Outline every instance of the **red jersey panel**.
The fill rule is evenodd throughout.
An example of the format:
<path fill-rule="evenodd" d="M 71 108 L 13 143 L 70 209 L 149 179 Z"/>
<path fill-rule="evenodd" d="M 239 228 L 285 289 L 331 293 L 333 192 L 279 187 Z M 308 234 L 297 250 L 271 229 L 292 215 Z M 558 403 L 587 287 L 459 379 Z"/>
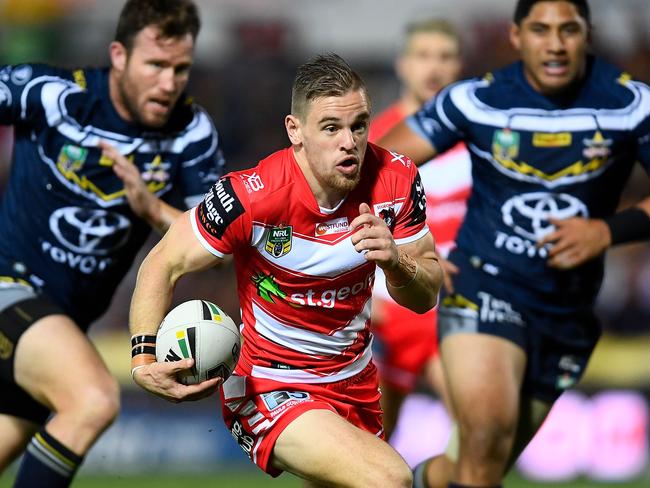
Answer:
<path fill-rule="evenodd" d="M 237 373 L 284 382 L 313 383 L 337 381 L 360 373 L 371 359 L 370 345 L 372 336 L 369 331 L 370 300 L 376 266 L 355 250 L 351 242 L 350 222 L 358 216 L 359 203 L 366 202 L 391 228 L 397 244 L 415 241 L 427 234 L 424 190 L 416 167 L 409 159 L 369 144 L 359 184 L 334 210 L 324 210 L 319 207 L 290 148 L 274 153 L 251 169 L 228 174 L 215 185 L 191 215 L 194 233 L 206 249 L 217 255 L 233 254 L 238 282 L 238 294 L 242 311 L 244 340 Z"/>

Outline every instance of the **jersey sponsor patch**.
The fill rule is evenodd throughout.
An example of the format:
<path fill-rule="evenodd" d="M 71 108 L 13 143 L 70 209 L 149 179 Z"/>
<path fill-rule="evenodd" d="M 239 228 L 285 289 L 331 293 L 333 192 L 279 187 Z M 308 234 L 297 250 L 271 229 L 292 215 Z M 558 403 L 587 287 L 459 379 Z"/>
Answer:
<path fill-rule="evenodd" d="M 410 197 L 413 208 L 408 217 L 408 221 L 407 226 L 415 226 L 420 224 L 426 220 L 426 196 L 424 186 L 419 173 L 417 173 L 411 188 Z"/>
<path fill-rule="evenodd" d="M 229 178 L 223 178 L 216 183 L 210 190 L 203 201 L 197 209 L 199 221 L 205 230 L 211 235 L 219 239 L 221 239 L 228 226 L 238 217 L 244 213 L 244 208 L 236 194 Z"/>
<path fill-rule="evenodd" d="M 344 233 L 349 231 L 349 223 L 347 217 L 343 217 L 341 218 L 333 219 L 326 222 L 316 224 L 315 232 L 315 236 L 319 237 L 326 235 L 340 233 Z"/>
<path fill-rule="evenodd" d="M 249 193 L 255 192 L 260 190 L 264 188 L 264 184 L 260 176 L 255 172 L 249 174 L 242 174 L 240 177 L 245 187 Z"/>

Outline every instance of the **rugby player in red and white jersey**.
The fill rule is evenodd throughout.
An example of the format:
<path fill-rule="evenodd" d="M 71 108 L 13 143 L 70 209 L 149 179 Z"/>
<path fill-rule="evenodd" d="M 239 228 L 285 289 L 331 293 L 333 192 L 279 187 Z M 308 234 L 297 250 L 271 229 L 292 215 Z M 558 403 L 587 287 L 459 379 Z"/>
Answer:
<path fill-rule="evenodd" d="M 370 108 L 366 87 L 360 77 L 336 54 L 318 56 L 298 69 L 292 92 L 292 113 L 284 119 L 291 147 L 272 154 L 252 169 L 228 174 L 213 187 L 200 205 L 178 220 L 142 263 L 132 303 L 130 321 L 132 334 L 152 337 L 171 302 L 174 284 L 183 274 L 222 263 L 224 256 L 233 254 L 243 318 L 241 358 L 233 375 L 221 387 L 224 421 L 244 451 L 263 470 L 274 476 L 286 470 L 306 480 L 307 486 L 410 487 L 413 479 L 406 462 L 384 441 L 376 369 L 371 360 L 372 335 L 369 330 L 372 286 L 376 267 L 384 269 L 390 295 L 399 303 L 421 314 L 434 307 L 443 276 L 425 220 L 425 196 L 417 168 L 406 158 L 367 143 Z M 134 380 L 144 388 L 173 402 L 200 398 L 216 390 L 219 379 L 188 386 L 176 382 L 176 372 L 192 366 L 192 359 L 171 363 L 156 363 L 152 354 L 135 354 L 132 364 Z"/>
<path fill-rule="evenodd" d="M 378 272 L 374 290 L 372 320 L 374 358 L 379 370 L 386 437 L 390 438 L 397 421 L 400 408 L 405 398 L 415 388 L 417 377 L 421 374 L 442 399 L 447 399 L 437 345 L 436 326 L 437 314 L 436 309 L 419 315 L 395 302 L 387 292 L 383 275 Z M 402 85 L 400 99 L 375 118 L 371 123 L 369 141 L 375 142 L 397 124 L 413 113 L 445 86 L 457 80 L 462 70 L 459 34 L 447 20 L 429 19 L 407 26 L 404 45 L 396 62 L 396 71 Z M 445 256 L 453 246 L 457 231 L 465 213 L 465 203 L 471 191 L 471 163 L 468 152 L 462 143 L 455 148 L 419 167 L 427 199 L 427 224 L 436 241 L 436 247 L 441 256 Z M 451 263 L 446 271 L 454 273 Z"/>

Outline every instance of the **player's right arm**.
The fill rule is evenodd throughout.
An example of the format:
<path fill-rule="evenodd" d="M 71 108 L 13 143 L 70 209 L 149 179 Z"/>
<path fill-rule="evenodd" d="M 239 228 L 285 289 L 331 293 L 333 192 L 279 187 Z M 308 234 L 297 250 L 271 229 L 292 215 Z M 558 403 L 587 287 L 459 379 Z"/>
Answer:
<path fill-rule="evenodd" d="M 438 153 L 431 142 L 412 130 L 405 120 L 397 124 L 382 137 L 377 141 L 379 145 L 391 151 L 408 156 L 418 166 L 432 159 Z"/>
<path fill-rule="evenodd" d="M 64 93 L 83 90 L 71 80 L 71 73 L 60 69 L 37 64 L 12 65 L 0 66 L 0 124 L 5 125 L 46 123 L 45 117 L 47 105 L 56 105 Z"/>
<path fill-rule="evenodd" d="M 159 326 L 171 304 L 174 287 L 178 280 L 185 274 L 220 265 L 223 259 L 207 251 L 193 235 L 190 212 L 188 211 L 174 222 L 164 236 L 145 258 L 139 270 L 136 284 L 131 303 L 129 323 L 132 337 L 155 336 Z M 176 380 L 177 373 L 190 368 L 193 364 L 193 358 L 174 362 L 155 362 L 155 355 L 150 353 L 141 353 L 132 357 L 132 373 L 134 381 L 143 388 L 167 400 L 174 402 L 200 399 L 215 392 L 220 380 L 218 377 L 195 385 L 183 385 Z"/>

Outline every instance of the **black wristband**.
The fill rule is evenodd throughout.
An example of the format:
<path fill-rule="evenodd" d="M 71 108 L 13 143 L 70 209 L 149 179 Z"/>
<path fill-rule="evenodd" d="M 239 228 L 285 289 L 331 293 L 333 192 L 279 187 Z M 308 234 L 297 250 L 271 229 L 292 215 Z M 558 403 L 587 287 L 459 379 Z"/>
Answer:
<path fill-rule="evenodd" d="M 612 245 L 648 239 L 650 238 L 650 216 L 642 209 L 638 207 L 631 207 L 613 215 L 605 220 L 610 229 Z"/>
<path fill-rule="evenodd" d="M 136 345 L 144 343 L 151 344 L 156 344 L 156 336 L 154 335 L 135 335 L 131 337 L 131 343 L 132 347 L 136 346 Z"/>
<path fill-rule="evenodd" d="M 150 354 L 155 355 L 156 353 L 156 349 L 154 346 L 148 345 L 141 345 L 133 347 L 131 352 L 132 356 L 132 358 L 138 355 L 143 354 Z"/>

